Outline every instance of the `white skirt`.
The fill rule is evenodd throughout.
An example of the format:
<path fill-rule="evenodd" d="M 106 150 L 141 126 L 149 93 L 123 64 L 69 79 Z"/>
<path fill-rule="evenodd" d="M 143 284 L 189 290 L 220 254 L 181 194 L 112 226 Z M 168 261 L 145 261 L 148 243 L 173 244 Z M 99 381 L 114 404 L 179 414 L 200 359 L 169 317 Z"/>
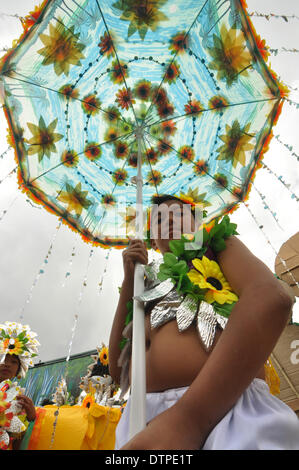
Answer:
<path fill-rule="evenodd" d="M 202 449 L 207 450 L 299 450 L 299 420 L 295 413 L 286 404 L 276 397 L 270 394 L 269 389 L 265 381 L 261 379 L 255 379 L 244 392 L 235 405 L 215 427 L 208 437 Z M 182 388 L 172 389 L 161 392 L 146 394 L 146 406 L 147 422 L 176 403 L 189 387 Z M 129 399 L 116 430 L 116 442 L 115 449 L 120 449 L 129 441 L 129 420 L 131 399 Z"/>

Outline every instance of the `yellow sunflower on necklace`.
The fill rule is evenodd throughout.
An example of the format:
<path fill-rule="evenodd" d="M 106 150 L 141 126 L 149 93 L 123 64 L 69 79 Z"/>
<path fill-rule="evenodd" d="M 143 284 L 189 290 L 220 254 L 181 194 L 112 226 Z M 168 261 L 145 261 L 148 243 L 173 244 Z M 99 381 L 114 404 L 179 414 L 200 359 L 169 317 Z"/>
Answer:
<path fill-rule="evenodd" d="M 229 303 L 230 304 L 238 300 L 238 296 L 232 292 L 231 288 L 220 269 L 219 265 L 215 261 L 211 260 L 204 256 L 203 256 L 202 260 L 196 258 L 191 262 L 196 269 L 191 269 L 188 274 L 189 280 L 202 289 L 208 289 L 205 295 L 205 301 L 210 304 L 214 302 L 221 304 Z"/>
<path fill-rule="evenodd" d="M 99 359 L 103 366 L 104 364 L 104 366 L 108 365 L 109 361 L 108 350 L 108 348 L 104 346 L 100 351 L 99 355 Z"/>

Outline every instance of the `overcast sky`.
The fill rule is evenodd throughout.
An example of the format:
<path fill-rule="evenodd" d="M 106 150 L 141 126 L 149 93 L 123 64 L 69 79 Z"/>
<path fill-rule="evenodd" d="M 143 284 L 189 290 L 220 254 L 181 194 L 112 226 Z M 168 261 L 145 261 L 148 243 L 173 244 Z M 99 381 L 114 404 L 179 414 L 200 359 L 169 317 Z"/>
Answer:
<path fill-rule="evenodd" d="M 41 345 L 38 360 L 44 361 L 66 356 L 70 350 L 73 355 L 93 349 L 108 341 L 110 329 L 118 298 L 118 288 L 122 281 L 122 268 L 121 251 L 112 249 L 107 260 L 108 250 L 92 247 L 82 242 L 81 238 L 64 226 L 57 230 L 58 218 L 41 208 L 35 208 L 17 188 L 15 174 L 4 179 L 15 166 L 13 151 L 9 150 L 0 160 L 0 180 L 4 180 L 0 185 L 0 244 L 1 248 L 0 265 L 1 280 L 0 285 L 0 323 L 6 320 L 27 322 L 38 334 Z M 286 240 L 298 231 L 299 205 L 291 196 L 290 190 L 298 195 L 299 181 L 298 163 L 288 150 L 274 138 L 264 160 L 268 167 L 290 185 L 289 191 L 272 175 L 264 169 L 258 171 L 249 200 L 249 207 L 259 224 L 263 226 L 263 233 L 258 227 L 245 207 L 241 207 L 232 216 L 232 221 L 237 222 L 241 240 L 274 271 L 275 255 Z M 257 31 L 272 49 L 291 48 L 299 49 L 299 19 L 289 19 L 288 23 L 282 19 L 274 18 L 269 21 L 254 16 L 253 20 Z M 34 8 L 36 0 L 0 0 L 0 49 L 11 46 L 12 40 L 20 36 L 22 29 L 18 19 L 6 15 L 15 14 L 24 15 Z M 282 51 L 269 59 L 273 69 L 290 87 L 299 88 L 299 54 Z M 298 121 L 299 110 L 285 103 L 282 114 L 274 131 L 284 143 L 292 145 L 298 156 L 299 152 Z M 295 0 L 247 0 L 249 11 L 282 15 L 299 15 L 299 2 Z M 6 133 L 7 126 L 4 113 L 0 111 L 0 155 L 7 150 Z M 78 318 L 72 345 L 71 340 L 75 313 Z M 294 319 L 299 322 L 299 301 L 295 307 Z M 292 92 L 290 98 L 299 103 L 299 92 Z M 280 224 L 275 221 L 269 209 L 263 208 L 266 202 Z M 98 286 L 105 270 L 102 291 Z M 257 191 L 265 196 L 264 203 Z M 42 268 L 43 273 L 37 275 Z M 52 240 L 53 246 L 49 253 Z"/>

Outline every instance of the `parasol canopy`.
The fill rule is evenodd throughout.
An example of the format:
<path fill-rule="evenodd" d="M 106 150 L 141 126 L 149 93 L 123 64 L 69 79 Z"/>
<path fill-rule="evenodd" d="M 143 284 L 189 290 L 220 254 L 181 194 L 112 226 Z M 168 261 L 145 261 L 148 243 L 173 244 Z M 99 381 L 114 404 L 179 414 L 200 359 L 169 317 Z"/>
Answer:
<path fill-rule="evenodd" d="M 4 107 L 19 166 L 19 183 L 30 197 L 58 215 L 87 240 L 101 246 L 125 246 L 135 229 L 137 157 L 139 148 L 142 157 L 143 207 L 148 209 L 153 194 L 182 194 L 203 205 L 207 213 L 207 221 L 235 209 L 246 196 L 263 152 L 267 149 L 271 135 L 271 128 L 279 113 L 285 89 L 276 81 L 275 76 L 266 65 L 267 53 L 264 42 L 256 34 L 241 0 L 178 0 L 170 2 L 166 0 L 54 0 L 47 0 L 23 21 L 24 33 L 16 47 L 1 60 L 0 78 L 3 91 Z"/>
<path fill-rule="evenodd" d="M 152 196 L 158 194 L 177 195 L 205 207 L 207 222 L 235 209 L 248 194 L 253 177 L 271 137 L 271 129 L 279 114 L 285 89 L 266 65 L 267 53 L 264 42 L 257 36 L 245 10 L 245 0 L 140 0 L 47 0 L 23 21 L 24 33 L 16 47 L 8 52 L 1 62 L 0 76 L 4 107 L 18 163 L 19 183 L 31 198 L 59 216 L 86 240 L 103 247 L 122 247 L 128 243 L 128 235 L 135 235 L 142 239 L 142 211 L 150 208 Z M 141 388 L 145 389 L 144 358 L 144 335 L 140 335 L 144 314 L 135 300 L 133 331 L 133 353 L 132 382 L 142 381 Z M 138 265 L 135 274 L 135 297 L 142 292 L 143 273 Z M 141 428 L 138 422 L 132 433 Z M 134 338 L 139 344 L 138 349 L 134 345 Z M 142 415 L 141 426 L 146 423 Z M 133 363 L 140 360 L 137 368 Z"/>

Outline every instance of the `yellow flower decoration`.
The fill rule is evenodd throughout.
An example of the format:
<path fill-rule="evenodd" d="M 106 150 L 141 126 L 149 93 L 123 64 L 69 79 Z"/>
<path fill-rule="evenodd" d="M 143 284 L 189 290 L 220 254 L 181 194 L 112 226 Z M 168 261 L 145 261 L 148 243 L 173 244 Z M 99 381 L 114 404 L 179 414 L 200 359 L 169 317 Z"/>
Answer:
<path fill-rule="evenodd" d="M 207 49 L 214 60 L 209 63 L 209 67 L 217 71 L 217 80 L 225 80 L 229 88 L 236 80 L 237 82 L 240 72 L 244 76 L 248 76 L 248 69 L 251 65 L 251 57 L 249 52 L 246 48 L 246 41 L 243 32 L 233 28 L 228 30 L 223 23 L 220 30 L 220 38 L 215 33 L 213 36 L 214 46 Z"/>
<path fill-rule="evenodd" d="M 6 350 L 7 348 L 7 354 L 14 355 L 18 355 L 22 354 L 23 350 L 23 343 L 21 342 L 16 338 L 10 338 L 12 339 L 7 339 L 3 341 L 3 347 L 2 349 Z"/>
<path fill-rule="evenodd" d="M 226 125 L 226 134 L 219 136 L 219 137 L 225 144 L 217 149 L 218 155 L 216 160 L 224 160 L 227 162 L 231 161 L 234 168 L 236 168 L 239 162 L 242 166 L 246 166 L 246 152 L 254 149 L 255 144 L 251 142 L 254 137 L 254 135 L 249 134 L 250 124 L 249 122 L 243 129 L 237 120 L 235 120 L 232 125 L 233 126 Z"/>
<path fill-rule="evenodd" d="M 30 131 L 34 136 L 26 142 L 31 145 L 28 149 L 28 154 L 33 155 L 37 153 L 38 155 L 39 163 L 45 155 L 50 159 L 51 153 L 57 152 L 55 143 L 62 139 L 64 135 L 54 132 L 58 121 L 57 117 L 47 126 L 42 116 L 40 116 L 39 122 L 38 126 L 33 123 L 28 122 L 27 125 Z"/>
<path fill-rule="evenodd" d="M 88 191 L 82 191 L 81 186 L 80 182 L 73 188 L 70 183 L 66 183 L 66 191 L 62 191 L 58 194 L 57 199 L 63 203 L 67 204 L 67 210 L 70 212 L 75 211 L 76 215 L 79 216 L 82 214 L 83 209 L 88 210 L 89 206 L 93 204 L 91 200 L 87 199 Z"/>
<path fill-rule="evenodd" d="M 189 186 L 188 192 L 185 194 L 181 192 L 179 197 L 183 202 L 191 204 L 193 206 L 197 206 L 197 205 L 201 206 L 206 207 L 211 205 L 211 203 L 205 199 L 207 193 L 204 193 L 198 194 L 198 188 L 193 189 Z"/>
<path fill-rule="evenodd" d="M 100 361 L 104 366 L 109 364 L 109 359 L 108 348 L 104 346 L 100 351 L 99 356 Z"/>
<path fill-rule="evenodd" d="M 68 75 L 72 65 L 79 66 L 81 65 L 81 59 L 85 58 L 82 52 L 85 47 L 85 44 L 79 42 L 79 34 L 74 33 L 74 26 L 67 28 L 59 23 L 55 26 L 50 23 L 49 26 L 49 35 L 44 34 L 40 34 L 39 38 L 43 43 L 45 47 L 37 51 L 41 55 L 44 57 L 42 65 L 48 65 L 53 64 L 55 72 L 58 76 L 62 74 Z"/>
<path fill-rule="evenodd" d="M 144 40 L 149 28 L 152 31 L 156 31 L 160 24 L 160 22 L 168 20 L 168 18 L 160 9 L 168 0 L 152 0 L 148 2 L 137 2 L 130 0 L 123 0 L 123 1 L 114 3 L 113 6 L 122 12 L 120 19 L 126 21 L 130 21 L 128 29 L 128 38 L 138 31 L 141 40 Z"/>
<path fill-rule="evenodd" d="M 92 407 L 90 406 L 95 403 L 95 399 L 94 398 L 91 394 L 87 394 L 84 399 L 82 403 L 82 407 L 88 408 Z"/>
<path fill-rule="evenodd" d="M 203 256 L 202 260 L 198 259 L 194 259 L 192 262 L 196 269 L 191 269 L 188 276 L 191 281 L 202 289 L 208 289 L 205 295 L 205 301 L 210 304 L 214 302 L 221 304 L 229 303 L 230 304 L 238 300 L 237 295 L 233 293 L 229 284 L 221 271 L 217 262 L 208 259 L 207 257 Z"/>

